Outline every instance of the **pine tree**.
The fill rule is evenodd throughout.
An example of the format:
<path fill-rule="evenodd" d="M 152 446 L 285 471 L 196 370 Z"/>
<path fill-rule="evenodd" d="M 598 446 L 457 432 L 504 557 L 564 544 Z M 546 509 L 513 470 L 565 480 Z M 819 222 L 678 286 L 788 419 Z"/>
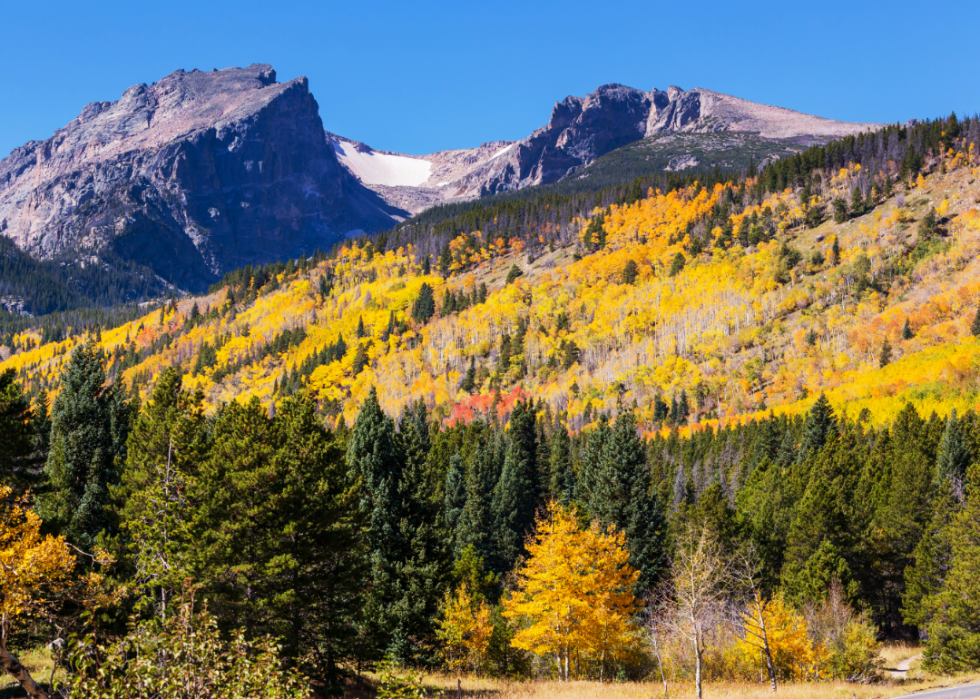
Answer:
<path fill-rule="evenodd" d="M 406 558 L 407 543 L 404 539 L 400 523 L 405 515 L 401 499 L 402 462 L 396 445 L 394 423 L 382 411 L 378 400 L 376 388 L 372 386 L 368 398 L 363 402 L 349 438 L 346 459 L 350 475 L 360 486 L 360 510 L 366 518 L 366 530 L 365 543 L 370 554 L 370 567 L 369 578 L 372 583 L 371 597 L 366 601 L 365 617 L 370 625 L 367 633 L 374 638 L 374 646 L 381 651 L 388 650 L 398 625 L 397 613 L 392 608 L 392 588 L 396 583 L 397 566 Z"/>
<path fill-rule="evenodd" d="M 461 390 L 465 391 L 472 394 L 476 389 L 476 381 L 475 358 L 471 356 L 470 364 L 460 386 Z"/>
<path fill-rule="evenodd" d="M 435 500 L 433 484 L 429 479 L 426 468 L 431 446 L 427 409 L 421 398 L 414 406 L 410 405 L 405 411 L 400 422 L 396 442 L 403 463 L 399 485 L 401 517 L 399 524 L 405 548 L 403 556 L 394 569 L 394 584 L 386 591 L 394 623 L 388 654 L 399 662 L 416 662 L 426 659 L 427 649 L 435 644 L 435 618 L 447 584 L 450 549 L 445 541 L 441 505 Z"/>
<path fill-rule="evenodd" d="M 192 539 L 189 488 L 209 447 L 201 392 L 193 394 L 182 390 L 180 372 L 169 367 L 159 377 L 146 407 L 139 415 L 133 427 L 131 444 L 119 484 L 110 489 L 124 543 L 137 571 L 134 582 L 143 604 L 152 606 L 163 619 L 171 612 L 170 605 L 175 594 L 179 594 L 184 581 L 191 573 L 190 548 Z"/>
<path fill-rule="evenodd" d="M 906 318 L 904 324 L 902 332 L 902 340 L 911 340 L 914 336 L 913 332 L 910 326 L 909 318 Z"/>
<path fill-rule="evenodd" d="M 924 665 L 929 670 L 947 672 L 980 668 L 980 483 L 978 479 L 980 475 L 975 467 L 971 472 L 967 499 L 963 510 L 956 515 L 949 527 L 949 536 L 951 557 L 948 574 L 940 591 L 926 599 L 924 603 L 930 614 L 930 620 L 927 626 L 928 639 Z"/>
<path fill-rule="evenodd" d="M 416 323 L 423 324 L 427 323 L 435 313 L 435 305 L 432 287 L 427 283 L 423 283 L 421 287 L 418 295 L 413 305 L 411 313 L 413 319 Z"/>
<path fill-rule="evenodd" d="M 836 434 L 837 424 L 833 411 L 825 394 L 823 392 L 811 408 L 804 423 L 801 442 L 796 461 L 800 463 L 816 454 L 832 436 Z"/>
<path fill-rule="evenodd" d="M 684 255 L 680 252 L 678 252 L 673 259 L 669 272 L 669 276 L 673 277 L 680 273 L 684 269 L 686 262 Z"/>
<path fill-rule="evenodd" d="M 499 480 L 499 471 L 494 446 L 487 428 L 483 428 L 483 434 L 471 454 L 466 471 L 466 498 L 455 541 L 456 545 L 455 555 L 458 559 L 464 549 L 471 547 L 484 562 L 492 561 L 496 557 L 493 536 L 494 519 L 493 508 L 494 493 Z"/>
<path fill-rule="evenodd" d="M 540 488 L 536 458 L 537 451 L 534 406 L 530 401 L 519 401 L 511 414 L 508 435 L 508 442 L 503 467 L 494 497 L 498 558 L 495 570 L 500 573 L 510 570 L 524 549 L 524 540 L 533 524 L 535 511 L 540 501 Z"/>
<path fill-rule="evenodd" d="M 23 394 L 16 380 L 16 371 L 11 368 L 0 372 L 0 450 L 0 483 L 21 490 L 33 484 L 36 480 L 31 456 L 34 452 L 34 444 L 32 424 L 34 417 L 29 401 Z"/>
<path fill-rule="evenodd" d="M 980 307 L 978 307 L 971 324 L 971 334 L 975 337 L 980 337 Z"/>
<path fill-rule="evenodd" d="M 576 484 L 575 495 L 576 500 L 587 507 L 597 487 L 602 467 L 602 460 L 606 443 L 610 437 L 610 432 L 608 416 L 601 414 L 596 422 L 595 426 L 588 434 L 586 445 Z"/>
<path fill-rule="evenodd" d="M 505 283 L 507 286 L 513 282 L 524 274 L 520 267 L 516 263 L 512 265 L 512 266 L 508 272 Z"/>
<path fill-rule="evenodd" d="M 883 342 L 879 358 L 879 367 L 882 368 L 890 364 L 892 359 L 891 354 L 892 352 L 891 345 L 886 337 Z"/>
<path fill-rule="evenodd" d="M 453 552 L 458 551 L 457 540 L 458 530 L 466 501 L 466 475 L 462 457 L 458 452 L 450 455 L 449 468 L 446 480 L 444 503 L 444 518 L 450 537 Z"/>
<path fill-rule="evenodd" d="M 557 424 L 551 441 L 549 459 L 550 481 L 550 497 L 558 502 L 564 507 L 568 507 L 575 496 L 575 476 L 571 461 L 571 441 L 567 430 L 563 425 Z"/>
<path fill-rule="evenodd" d="M 354 376 L 358 375 L 371 363 L 364 343 L 358 343 L 357 349 L 352 366 L 352 372 Z"/>
<path fill-rule="evenodd" d="M 602 448 L 595 486 L 587 502 L 588 513 L 604 527 L 612 525 L 625 534 L 631 565 L 640 572 L 638 590 L 649 590 L 656 583 L 666 564 L 666 546 L 667 522 L 659 499 L 650 493 L 650 476 L 647 468 L 645 448 L 638 434 L 635 415 L 629 411 L 618 415 L 614 428 L 610 430 Z"/>
<path fill-rule="evenodd" d="M 359 339 L 366 337 L 367 334 L 365 328 L 363 320 L 363 316 L 358 317 L 358 323 L 356 329 L 356 337 Z"/>
<path fill-rule="evenodd" d="M 963 430 L 955 409 L 953 409 L 947 421 L 937 452 L 937 471 L 936 476 L 938 481 L 948 481 L 956 487 L 960 485 L 965 477 L 968 467 L 972 461 L 972 451 L 966 435 Z"/>
<path fill-rule="evenodd" d="M 46 524 L 65 536 L 73 544 L 86 551 L 91 551 L 99 534 L 109 526 L 106 508 L 110 485 L 117 481 L 116 457 L 123 456 L 124 440 L 127 426 L 121 422 L 129 416 L 122 413 L 116 389 L 105 387 L 104 357 L 94 343 L 88 342 L 78 347 L 72 354 L 62 381 L 62 388 L 52 407 L 50 450 L 45 469 L 48 491 L 38 498 L 38 510 Z"/>

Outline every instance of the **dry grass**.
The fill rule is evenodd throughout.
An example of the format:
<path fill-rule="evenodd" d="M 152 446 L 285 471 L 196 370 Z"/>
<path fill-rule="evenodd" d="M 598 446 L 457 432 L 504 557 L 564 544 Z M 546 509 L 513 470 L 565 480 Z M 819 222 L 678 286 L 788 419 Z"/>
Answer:
<path fill-rule="evenodd" d="M 462 682 L 464 699 L 592 699 L 596 697 L 612 699 L 657 699 L 663 695 L 663 686 L 658 682 L 626 683 L 605 683 L 578 681 L 565 684 L 554 681 L 510 681 L 463 677 Z M 779 688 L 777 696 L 781 699 L 887 699 L 945 686 L 971 683 L 980 680 L 980 674 L 973 673 L 950 678 L 928 675 L 907 680 L 886 680 L 870 685 L 835 682 L 783 684 Z M 705 699 L 720 699 L 734 697 L 741 699 L 773 699 L 767 683 L 706 682 L 704 686 Z M 430 696 L 451 699 L 456 696 L 456 677 L 432 675 L 425 677 L 425 684 Z M 693 683 L 673 683 L 669 684 L 670 698 L 675 699 L 692 699 L 694 695 Z M 902 647 L 890 647 L 888 657 L 902 659 L 917 654 L 917 646 L 904 646 L 915 653 L 901 657 Z"/>

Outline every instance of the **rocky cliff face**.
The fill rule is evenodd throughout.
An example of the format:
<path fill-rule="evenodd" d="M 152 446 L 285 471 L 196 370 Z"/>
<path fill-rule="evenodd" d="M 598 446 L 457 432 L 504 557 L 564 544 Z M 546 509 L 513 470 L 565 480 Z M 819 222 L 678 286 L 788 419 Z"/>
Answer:
<path fill-rule="evenodd" d="M 828 120 L 781 108 L 758 104 L 701 88 L 685 91 L 673 85 L 665 92 L 657 89 L 647 92 L 611 83 L 584 97 L 569 96 L 554 105 L 549 123 L 518 142 L 494 142 L 474 149 L 440 152 L 422 156 L 404 156 L 385 152 L 387 158 L 412 158 L 433 163 L 429 177 L 418 181 L 380 184 L 364 182 L 392 204 L 416 212 L 437 204 L 480 197 L 558 181 L 611 152 L 629 144 L 667 134 L 729 132 L 742 133 L 781 144 L 791 140 L 796 144 L 806 145 L 881 126 Z M 693 153 L 676 153 L 678 165 L 699 162 Z M 362 144 L 356 144 L 361 161 L 377 152 Z M 341 148 L 338 152 L 342 163 L 356 173 L 357 169 Z"/>
<path fill-rule="evenodd" d="M 390 207 L 340 165 L 332 148 L 326 143 L 317 105 L 304 77 L 280 84 L 271 66 L 254 65 L 211 72 L 177 71 L 150 86 L 138 85 L 128 89 L 117 103 L 93 102 L 72 122 L 45 141 L 28 143 L 0 161 L 0 233 L 37 258 L 100 260 L 119 257 L 146 265 L 162 278 L 183 288 L 198 289 L 226 270 L 327 247 L 353 229 L 377 230 L 390 226 L 400 212 Z"/>

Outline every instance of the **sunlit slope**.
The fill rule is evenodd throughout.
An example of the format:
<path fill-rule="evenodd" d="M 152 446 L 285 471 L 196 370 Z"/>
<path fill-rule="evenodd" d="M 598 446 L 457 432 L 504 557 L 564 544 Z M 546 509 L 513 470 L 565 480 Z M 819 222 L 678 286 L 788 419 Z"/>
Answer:
<path fill-rule="evenodd" d="M 800 411 L 822 390 L 849 413 L 868 408 L 874 421 L 889 421 L 906 400 L 941 413 L 976 406 L 980 343 L 970 332 L 980 292 L 980 217 L 977 213 L 977 171 L 958 157 L 947 164 L 948 172 L 919 178 L 908 191 L 866 203 L 868 212 L 841 224 L 828 221 L 805 228 L 806 209 L 847 194 L 855 169 L 844 169 L 824 183 L 823 195 L 803 204 L 800 193 L 783 192 L 727 217 L 725 208 L 740 196 L 738 185 L 650 194 L 635 205 L 596 211 L 593 221 L 577 221 L 579 245 L 529 260 L 519 239 L 487 239 L 476 230 L 451 242 L 442 262 L 448 274 L 424 273 L 411 250 L 377 252 L 369 245 L 352 243 L 331 260 L 287 268 L 260 288 L 223 289 L 206 297 L 187 299 L 100 335 L 112 371 L 144 393 L 162 366 L 181 365 L 189 385 L 202 389 L 209 405 L 255 396 L 267 406 L 303 386 L 315 391 L 325 415 L 352 418 L 370 386 L 377 384 L 384 408 L 393 412 L 421 396 L 447 420 L 458 406 L 493 405 L 479 396 L 523 391 L 544 401 L 579 429 L 600 412 L 635 403 L 646 429 L 659 429 L 654 403 L 658 396 L 668 403 L 683 390 L 690 405 L 690 424 L 736 419 L 769 409 Z M 15 338 L 15 354 L 0 365 L 17 369 L 34 385 L 56 389 L 59 367 L 79 338 L 28 350 L 30 332 Z M 432 289 L 437 313 L 425 322 L 412 310 L 424 284 Z M 525 273 L 508 284 L 505 278 L 514 263 Z M 935 207 L 936 225 L 924 228 L 922 222 Z M 886 339 L 891 349 L 880 369 Z"/>

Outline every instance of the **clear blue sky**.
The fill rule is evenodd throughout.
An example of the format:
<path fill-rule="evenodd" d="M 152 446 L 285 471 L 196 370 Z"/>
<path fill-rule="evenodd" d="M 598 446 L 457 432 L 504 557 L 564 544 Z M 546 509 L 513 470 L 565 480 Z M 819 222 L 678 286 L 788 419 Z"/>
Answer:
<path fill-rule="evenodd" d="M 638 88 L 704 87 L 756 101 L 843 120 L 891 122 L 980 111 L 980 78 L 975 31 L 980 24 L 980 3 L 838 0 L 816 2 L 612 1 L 593 2 L 520 0 L 383 2 L 364 0 L 338 2 L 252 1 L 85 2 L 0 0 L 0 42 L 4 57 L 0 87 L 0 158 L 25 141 L 46 138 L 76 116 L 88 101 L 116 100 L 129 85 L 152 82 L 179 68 L 207 70 L 256 62 L 273 64 L 281 81 L 307 75 L 327 129 L 382 149 L 413 153 L 472 146 L 484 141 L 521 138 L 547 121 L 553 103 L 569 94 L 582 95 L 605 83 L 618 82 Z"/>

